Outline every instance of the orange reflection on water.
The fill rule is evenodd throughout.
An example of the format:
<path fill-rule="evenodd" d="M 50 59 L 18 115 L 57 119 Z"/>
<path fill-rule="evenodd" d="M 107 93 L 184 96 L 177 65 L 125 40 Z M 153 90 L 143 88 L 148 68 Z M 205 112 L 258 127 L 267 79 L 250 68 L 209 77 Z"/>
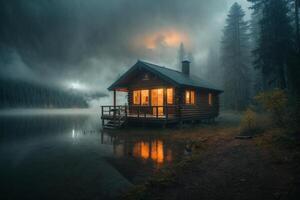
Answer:
<path fill-rule="evenodd" d="M 159 164 L 163 163 L 166 159 L 166 161 L 171 161 L 172 157 L 171 150 L 167 150 L 167 155 L 164 155 L 164 146 L 162 141 L 160 140 L 156 140 L 151 142 L 146 142 L 142 141 L 135 143 L 133 147 L 133 156 L 138 157 L 140 157 L 144 159 L 150 159 Z"/>
<path fill-rule="evenodd" d="M 152 160 L 157 162 L 158 163 L 163 163 L 164 159 L 164 157 L 163 142 L 160 140 L 156 140 L 152 142 L 151 147 L 152 147 L 151 150 L 151 158 Z"/>
<path fill-rule="evenodd" d="M 149 143 L 143 142 L 141 142 L 141 157 L 145 159 L 148 159 L 149 157 L 150 151 L 149 153 L 150 148 L 149 147 Z"/>

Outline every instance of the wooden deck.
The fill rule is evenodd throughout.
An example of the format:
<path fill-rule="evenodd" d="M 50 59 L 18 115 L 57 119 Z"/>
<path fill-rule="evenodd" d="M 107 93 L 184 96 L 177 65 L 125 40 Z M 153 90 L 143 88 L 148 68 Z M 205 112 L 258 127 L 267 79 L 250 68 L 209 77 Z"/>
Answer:
<path fill-rule="evenodd" d="M 164 124 L 177 122 L 179 119 L 177 112 L 177 106 L 173 105 L 163 106 L 109 106 L 101 106 L 101 114 L 102 124 L 104 128 L 109 123 L 112 127 L 114 126 L 118 127 L 128 122 L 137 122 L 159 123 Z"/>
<path fill-rule="evenodd" d="M 134 105 L 130 106 L 101 106 L 101 118 L 103 127 L 108 127 L 115 128 L 120 127 L 128 123 L 143 123 L 141 124 L 152 123 L 161 124 L 163 125 L 180 122 L 195 121 L 212 120 L 218 116 L 218 107 L 213 107 L 214 109 L 202 109 L 196 105 L 175 105 L 153 106 L 137 106 Z"/>

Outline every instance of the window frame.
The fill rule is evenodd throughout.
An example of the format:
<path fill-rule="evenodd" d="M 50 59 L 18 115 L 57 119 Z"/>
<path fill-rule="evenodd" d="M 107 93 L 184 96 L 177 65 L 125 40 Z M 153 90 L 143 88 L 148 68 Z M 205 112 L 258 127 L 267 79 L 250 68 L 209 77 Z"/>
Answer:
<path fill-rule="evenodd" d="M 167 105 L 173 105 L 174 103 L 174 88 L 166 88 L 166 101 Z M 173 91 L 172 92 L 171 103 L 169 101 L 168 89 L 169 90 Z"/>
<path fill-rule="evenodd" d="M 196 94 L 195 90 L 185 90 L 185 104 L 188 105 L 195 105 L 196 103 Z M 186 98 L 189 97 L 188 99 Z M 193 99 L 192 97 L 193 95 Z"/>
<path fill-rule="evenodd" d="M 149 89 L 144 89 L 140 90 L 140 105 L 143 106 L 149 106 L 150 100 L 149 102 L 150 96 L 150 94 Z M 145 92 L 146 90 L 148 95 L 146 96 L 148 96 L 147 103 L 147 104 L 143 104 L 143 90 Z"/>
<path fill-rule="evenodd" d="M 133 90 L 133 105 L 141 105 L 141 90 Z M 137 97 L 138 102 L 134 101 L 136 100 L 135 97 L 135 93 L 139 94 L 138 95 L 138 99 Z"/>

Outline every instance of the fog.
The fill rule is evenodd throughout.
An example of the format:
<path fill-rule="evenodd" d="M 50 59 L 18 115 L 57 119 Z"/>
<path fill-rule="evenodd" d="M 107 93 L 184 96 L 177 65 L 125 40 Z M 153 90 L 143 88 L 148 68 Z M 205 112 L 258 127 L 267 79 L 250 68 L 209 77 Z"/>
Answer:
<path fill-rule="evenodd" d="M 100 1 L 96 0 L 80 0 L 46 1 L 36 0 L 20 1 L 14 0 L 8 1 L 0 0 L 0 73 L 1 79 L 10 79 L 25 80 L 43 84 L 54 85 L 64 87 L 79 87 L 74 89 L 94 90 L 107 93 L 106 89 L 119 75 L 130 67 L 139 59 L 159 64 L 176 69 L 177 65 L 177 54 L 180 43 L 183 42 L 187 51 L 193 55 L 192 71 L 203 77 L 207 55 L 210 49 L 218 49 L 220 42 L 225 21 L 229 8 L 236 1 L 230 0 L 191 0 L 187 1 L 177 0 L 152 1 L 144 0 L 139 1 L 123 0 Z M 248 13 L 248 3 L 244 0 L 238 1 Z"/>

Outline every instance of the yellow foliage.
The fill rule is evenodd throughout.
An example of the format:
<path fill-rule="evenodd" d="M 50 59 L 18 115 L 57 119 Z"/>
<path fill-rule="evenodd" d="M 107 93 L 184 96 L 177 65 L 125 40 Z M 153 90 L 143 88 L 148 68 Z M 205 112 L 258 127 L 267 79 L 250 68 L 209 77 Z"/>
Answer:
<path fill-rule="evenodd" d="M 256 97 L 254 97 L 257 102 L 268 112 L 271 113 L 273 119 L 277 125 L 283 125 L 283 121 L 288 101 L 287 96 L 284 90 L 279 89 L 275 89 L 273 90 L 259 93 Z"/>
<path fill-rule="evenodd" d="M 252 109 L 248 108 L 245 112 L 241 120 L 241 125 L 240 125 L 242 134 L 243 133 L 254 132 L 258 131 L 257 130 L 257 126 L 258 128 L 257 121 L 257 116 L 255 112 Z"/>
<path fill-rule="evenodd" d="M 256 126 L 256 114 L 253 110 L 252 111 L 249 107 L 245 112 L 242 118 L 241 122 L 241 126 L 247 128 L 251 128 Z"/>
<path fill-rule="evenodd" d="M 287 96 L 285 92 L 283 90 L 279 89 L 275 89 L 273 90 L 259 93 L 255 98 L 255 100 L 261 104 L 266 110 L 273 113 L 275 112 L 282 111 L 286 108 L 287 104 Z"/>

